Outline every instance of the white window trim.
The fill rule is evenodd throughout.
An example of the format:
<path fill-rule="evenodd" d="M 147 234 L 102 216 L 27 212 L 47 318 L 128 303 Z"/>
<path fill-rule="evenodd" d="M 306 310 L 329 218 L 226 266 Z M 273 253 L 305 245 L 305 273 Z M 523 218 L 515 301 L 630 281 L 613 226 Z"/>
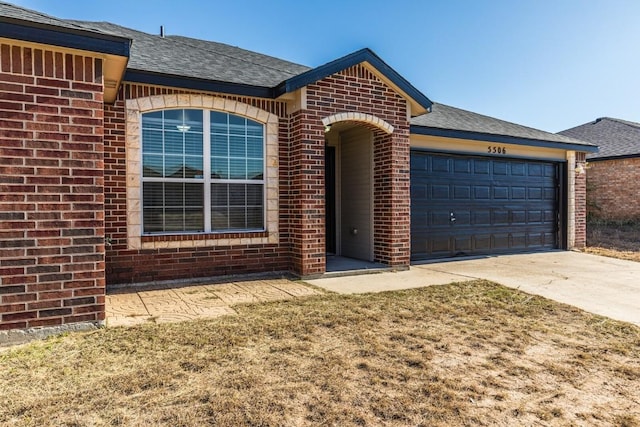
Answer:
<path fill-rule="evenodd" d="M 258 244 L 269 244 L 278 243 L 279 198 L 278 161 L 278 117 L 274 114 L 237 101 L 211 96 L 188 94 L 162 95 L 126 100 L 126 162 L 127 240 L 129 249 L 147 249 Z M 153 241 L 143 241 L 142 237 L 141 162 L 142 157 L 141 138 L 141 114 L 166 109 L 180 109 L 178 108 L 213 110 L 242 116 L 262 123 L 265 127 L 265 163 L 264 190 L 266 199 L 265 210 L 266 219 L 265 226 L 267 237 L 257 237 L 225 238 L 225 234 L 244 234 L 251 235 L 251 231 L 244 231 L 224 233 L 189 233 L 185 235 L 204 235 L 211 238 L 184 240 L 162 239 L 163 234 L 153 234 Z M 166 234 L 167 237 L 175 234 Z"/>

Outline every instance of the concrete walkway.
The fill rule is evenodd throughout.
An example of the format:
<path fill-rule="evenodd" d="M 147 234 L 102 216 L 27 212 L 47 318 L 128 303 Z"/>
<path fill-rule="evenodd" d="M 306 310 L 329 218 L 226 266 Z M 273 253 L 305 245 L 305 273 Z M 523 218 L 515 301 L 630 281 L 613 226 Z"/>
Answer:
<path fill-rule="evenodd" d="M 542 253 L 499 256 L 414 265 L 409 271 L 380 273 L 360 276 L 323 278 L 308 281 L 313 285 L 339 293 L 362 293 L 404 289 L 478 279 L 484 279 L 581 308 L 587 311 L 615 319 L 633 323 L 640 326 L 640 263 L 569 251 L 555 251 Z"/>
<path fill-rule="evenodd" d="M 215 317 L 230 314 L 236 314 L 231 305 L 242 303 L 248 303 L 290 299 L 299 296 L 314 295 L 322 292 L 304 284 L 284 279 L 243 281 L 221 284 L 192 286 L 168 289 L 139 291 L 131 291 L 106 295 L 106 320 L 107 326 L 130 326 L 148 322 L 164 323 Z"/>

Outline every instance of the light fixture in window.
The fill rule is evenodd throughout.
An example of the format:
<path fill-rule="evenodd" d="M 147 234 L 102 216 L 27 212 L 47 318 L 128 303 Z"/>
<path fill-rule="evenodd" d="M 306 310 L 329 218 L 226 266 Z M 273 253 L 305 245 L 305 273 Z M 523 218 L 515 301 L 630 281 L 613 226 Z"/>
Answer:
<path fill-rule="evenodd" d="M 177 125 L 176 128 L 181 132 L 186 132 L 190 130 L 191 126 L 185 125 Z"/>

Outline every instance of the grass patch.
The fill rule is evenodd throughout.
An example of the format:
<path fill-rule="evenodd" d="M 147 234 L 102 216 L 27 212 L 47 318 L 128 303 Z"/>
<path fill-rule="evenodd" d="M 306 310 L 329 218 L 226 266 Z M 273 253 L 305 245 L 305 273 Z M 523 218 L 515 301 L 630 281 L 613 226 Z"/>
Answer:
<path fill-rule="evenodd" d="M 590 221 L 587 225 L 587 247 L 584 252 L 610 257 L 635 261 L 640 261 L 640 222 L 627 222 L 605 221 Z"/>
<path fill-rule="evenodd" d="M 234 306 L 240 314 L 204 321 L 105 329 L 87 333 L 75 333 L 0 352 L 0 425 L 34 426 L 273 425 L 284 426 L 340 425 L 439 426 L 466 425 L 602 424 L 639 425 L 640 415 L 637 387 L 640 364 L 640 329 L 485 281 L 478 281 L 412 290 L 350 296 L 329 294 L 286 301 Z"/>

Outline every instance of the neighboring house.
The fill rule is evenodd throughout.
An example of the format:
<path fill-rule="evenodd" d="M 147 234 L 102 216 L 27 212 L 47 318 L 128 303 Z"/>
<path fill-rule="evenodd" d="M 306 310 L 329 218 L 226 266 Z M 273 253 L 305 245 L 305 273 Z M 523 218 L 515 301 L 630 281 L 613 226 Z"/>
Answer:
<path fill-rule="evenodd" d="M 587 154 L 588 166 L 587 183 L 588 213 L 589 217 L 596 219 L 624 221 L 635 220 L 640 220 L 640 123 L 632 122 L 613 118 L 603 117 L 591 122 L 560 132 L 559 134 L 589 142 L 599 146 L 599 152 Z"/>
<path fill-rule="evenodd" d="M 367 48 L 314 69 L 223 44 L 181 37 L 151 35 L 112 24 L 62 20 L 0 2 L 0 272 L 0 330 L 104 320 L 105 289 L 111 285 L 201 280 L 222 275 L 286 271 L 304 277 L 322 275 L 327 269 L 328 253 L 403 269 L 413 261 L 460 255 L 492 254 L 581 247 L 585 240 L 585 154 L 597 149 L 588 143 L 434 103 Z"/>

